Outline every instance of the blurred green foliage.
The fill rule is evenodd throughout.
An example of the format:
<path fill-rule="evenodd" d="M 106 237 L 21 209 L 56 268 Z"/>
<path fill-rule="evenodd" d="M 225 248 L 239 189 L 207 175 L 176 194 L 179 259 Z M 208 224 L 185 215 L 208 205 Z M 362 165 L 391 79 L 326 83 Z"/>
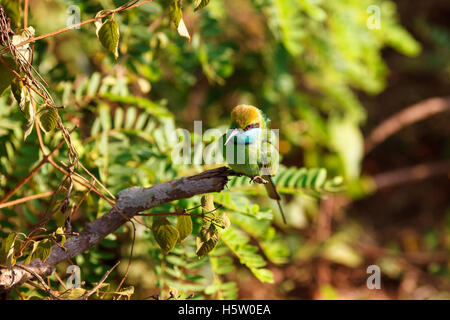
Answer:
<path fill-rule="evenodd" d="M 114 15 L 120 31 L 120 40 L 97 41 L 95 25 L 91 24 L 35 43 L 33 65 L 44 77 L 57 104 L 66 106 L 58 112 L 68 128 L 79 126 L 71 135 L 80 161 L 114 194 L 129 186 L 149 186 L 204 170 L 207 166 L 174 164 L 170 155 L 176 139 L 173 133 L 177 127 L 192 128 L 194 120 L 203 120 L 206 127 L 226 129 L 232 107 L 241 102 L 259 106 L 272 120 L 272 128 L 280 128 L 280 153 L 290 162 L 283 165 L 275 179 L 281 193 L 286 194 L 289 227 L 281 225 L 259 186 L 249 185 L 247 178 L 233 178 L 224 192 L 214 195 L 214 204 L 223 206 L 219 211 L 231 220 L 231 226 L 220 231 L 220 238 L 214 250 L 207 255 L 197 256 L 195 238 L 191 236 L 164 255 L 151 231 L 138 223 L 131 267 L 127 283 L 136 287 L 133 297 L 144 298 L 154 292 L 168 298 L 170 290 L 200 298 L 232 299 L 238 297 L 239 277 L 249 272 L 262 282 L 274 282 L 270 266 L 292 264 L 322 257 L 338 264 L 354 268 L 363 266 L 363 254 L 352 245 L 365 233 L 359 225 L 350 223 L 323 242 L 308 241 L 296 231 L 317 222 L 319 198 L 323 191 L 331 191 L 342 182 L 339 175 L 350 185 L 360 182 L 360 167 L 363 154 L 363 137 L 360 128 L 366 119 L 366 111 L 358 97 L 358 92 L 375 95 L 385 88 L 388 69 L 382 57 L 382 48 L 390 47 L 405 55 L 414 56 L 420 52 L 420 44 L 399 24 L 394 1 L 380 0 L 268 0 L 236 1 L 213 0 L 209 1 L 183 1 L 182 17 L 191 36 L 190 43 L 178 34 L 171 21 L 177 22 L 170 1 L 154 1 Z M 0 198 L 17 183 L 42 159 L 35 130 L 24 142 L 25 119 L 9 90 L 0 99 Z M 127 261 L 133 236 L 129 226 L 122 226 L 93 249 L 76 257 L 73 261 L 82 268 L 82 280 L 90 284 L 97 282 L 116 260 Z M 65 27 L 68 6 L 74 4 L 80 8 L 81 20 L 92 18 L 97 12 L 122 5 L 124 1 L 106 0 L 83 2 L 62 0 L 32 3 L 30 23 L 39 35 Z M 50 201 L 40 199 L 0 210 L 1 238 L 12 232 L 28 232 L 50 205 Z M 56 190 L 63 176 L 47 163 L 15 196 L 17 198 Z M 89 221 L 96 219 L 112 207 L 104 200 L 91 194 L 81 205 L 74 218 L 74 227 L 78 232 Z M 201 203 L 200 195 L 153 208 L 150 213 L 174 212 L 180 208 L 192 208 Z M 372 14 L 366 10 L 373 4 L 381 9 L 381 29 L 370 29 L 366 23 Z M 48 152 L 62 139 L 61 132 L 54 131 L 43 138 Z M 57 212 L 46 228 L 53 231 L 63 224 L 64 216 Z M 448 34 L 438 29 L 426 30 L 439 42 L 448 43 Z M 70 205 L 75 206 L 86 190 L 75 183 L 75 192 Z M 45 293 L 30 287 L 23 287 L 19 290 L 28 296 L 43 297 Z M 401 272 L 392 262 L 383 259 L 389 277 Z M 203 223 L 201 218 L 193 217 L 193 235 L 199 234 Z M 123 262 L 111 283 L 115 287 L 127 268 Z M 431 250 L 437 246 L 432 231 L 425 239 Z M 323 296 L 336 297 L 333 287 L 323 287 Z M 64 146 L 56 155 L 64 162 L 67 150 Z M 150 226 L 152 217 L 143 217 L 142 222 Z M 168 217 L 169 224 L 176 225 L 176 217 Z M 51 284 L 58 288 L 58 281 L 52 275 Z M 64 274 L 66 265 L 60 265 L 58 271 Z M 121 293 L 129 297 L 132 293 L 127 289 Z M 190 211 L 200 215 L 202 208 Z M 207 6 L 194 12 L 194 7 Z"/>

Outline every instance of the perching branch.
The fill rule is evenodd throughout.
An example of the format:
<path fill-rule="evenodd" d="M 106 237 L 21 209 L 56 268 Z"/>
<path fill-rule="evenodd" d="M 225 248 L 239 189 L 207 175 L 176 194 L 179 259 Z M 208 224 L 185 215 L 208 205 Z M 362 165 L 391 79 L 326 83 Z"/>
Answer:
<path fill-rule="evenodd" d="M 70 238 L 65 242 L 63 247 L 56 245 L 52 247 L 50 255 L 44 263 L 37 259 L 31 261 L 26 267 L 42 278 L 51 275 L 60 262 L 72 258 L 96 245 L 109 234 L 113 232 L 138 213 L 162 204 L 196 195 L 221 191 L 225 187 L 229 176 L 237 175 L 232 170 L 226 167 L 222 167 L 215 169 L 209 170 L 199 174 L 170 181 L 147 188 L 139 187 L 132 187 L 118 192 L 116 206 L 101 217 L 86 225 L 79 235 Z M 0 293 L 7 291 L 35 277 L 32 273 L 16 265 L 11 270 L 6 268 L 0 269 Z"/>

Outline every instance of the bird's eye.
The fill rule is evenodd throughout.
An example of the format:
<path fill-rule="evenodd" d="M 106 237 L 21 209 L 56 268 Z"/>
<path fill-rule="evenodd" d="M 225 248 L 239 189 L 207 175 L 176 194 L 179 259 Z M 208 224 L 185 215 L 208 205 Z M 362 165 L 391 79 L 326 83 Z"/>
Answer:
<path fill-rule="evenodd" d="M 246 131 L 253 128 L 259 128 L 259 124 L 257 123 L 255 124 L 251 124 L 247 125 L 244 129 L 244 131 Z"/>

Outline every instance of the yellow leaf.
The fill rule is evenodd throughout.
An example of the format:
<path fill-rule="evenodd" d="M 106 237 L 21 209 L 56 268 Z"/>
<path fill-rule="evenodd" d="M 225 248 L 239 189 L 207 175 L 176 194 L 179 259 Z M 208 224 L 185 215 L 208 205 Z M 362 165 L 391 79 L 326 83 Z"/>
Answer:
<path fill-rule="evenodd" d="M 193 230 L 193 226 L 191 217 L 186 215 L 179 215 L 177 218 L 177 225 L 176 227 L 179 232 L 179 238 L 178 242 L 181 242 L 191 234 Z"/>
<path fill-rule="evenodd" d="M 170 223 L 166 218 L 157 217 L 154 220 L 152 227 L 152 229 L 155 239 L 161 248 L 164 254 L 168 254 L 174 247 L 178 241 L 179 237 L 179 231 L 174 227 Z"/>

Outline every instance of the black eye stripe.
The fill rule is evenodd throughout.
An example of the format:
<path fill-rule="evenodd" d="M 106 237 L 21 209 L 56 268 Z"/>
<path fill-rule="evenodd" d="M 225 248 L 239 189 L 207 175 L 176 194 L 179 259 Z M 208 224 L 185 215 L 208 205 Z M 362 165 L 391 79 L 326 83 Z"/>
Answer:
<path fill-rule="evenodd" d="M 257 122 L 256 124 L 252 124 L 248 125 L 244 128 L 244 131 L 246 131 L 253 128 L 259 128 L 260 126 Z"/>

